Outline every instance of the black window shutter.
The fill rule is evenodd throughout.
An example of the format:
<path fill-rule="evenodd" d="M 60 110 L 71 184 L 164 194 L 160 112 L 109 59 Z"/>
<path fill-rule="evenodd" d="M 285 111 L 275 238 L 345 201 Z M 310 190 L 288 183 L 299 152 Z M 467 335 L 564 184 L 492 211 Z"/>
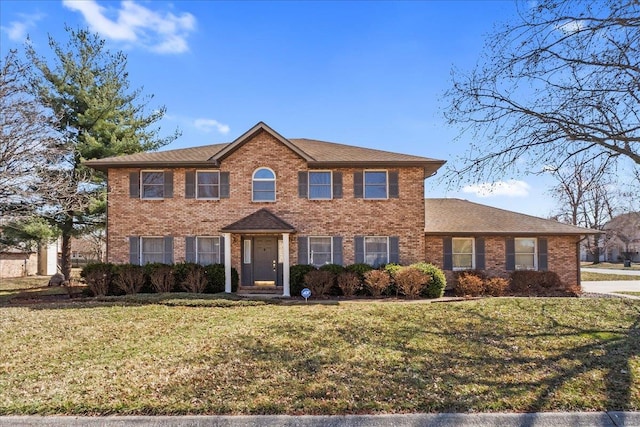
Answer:
<path fill-rule="evenodd" d="M 129 260 L 130 264 L 140 265 L 140 240 L 138 236 L 129 236 L 130 255 L 130 259 Z"/>
<path fill-rule="evenodd" d="M 186 262 L 195 263 L 196 261 L 196 238 L 192 236 L 189 236 L 185 237 L 185 260 Z"/>
<path fill-rule="evenodd" d="M 225 241 L 224 236 L 220 236 L 219 240 L 220 250 L 220 256 L 219 263 L 224 264 L 225 260 Z"/>
<path fill-rule="evenodd" d="M 173 264 L 173 237 L 169 236 L 165 236 L 164 239 L 164 258 L 163 260 L 164 264 Z"/>
<path fill-rule="evenodd" d="M 220 184 L 219 197 L 222 198 L 229 198 L 230 196 L 230 173 L 228 172 L 220 172 L 220 181 L 219 179 Z"/>
<path fill-rule="evenodd" d="M 506 253 L 506 270 L 511 271 L 515 270 L 515 243 L 514 238 L 509 237 L 505 239 Z"/>
<path fill-rule="evenodd" d="M 398 171 L 389 171 L 388 174 L 388 178 L 389 188 L 388 190 L 389 198 L 399 198 L 399 175 Z"/>
<path fill-rule="evenodd" d="M 389 262 L 392 263 L 398 264 L 399 262 L 399 237 L 395 236 L 391 236 L 393 237 L 389 237 Z"/>
<path fill-rule="evenodd" d="M 173 196 L 173 171 L 165 171 L 164 174 L 164 198 L 172 198 Z"/>
<path fill-rule="evenodd" d="M 363 171 L 359 170 L 361 171 L 355 171 L 354 174 L 354 198 L 363 198 Z"/>
<path fill-rule="evenodd" d="M 298 237 L 298 264 L 304 265 L 309 264 L 308 251 L 308 238 L 306 237 Z"/>
<path fill-rule="evenodd" d="M 298 174 L 298 192 L 299 198 L 307 198 L 308 196 L 308 172 L 306 171 L 299 171 Z"/>
<path fill-rule="evenodd" d="M 334 264 L 343 265 L 343 250 L 342 246 L 343 246 L 342 242 L 343 240 L 341 236 L 334 236 L 333 239 L 333 262 Z"/>
<path fill-rule="evenodd" d="M 475 254 L 476 258 L 475 263 L 475 268 L 478 270 L 486 270 L 485 261 L 485 240 L 481 237 L 476 237 L 475 240 Z"/>
<path fill-rule="evenodd" d="M 364 263 L 364 237 L 362 236 L 356 236 L 355 235 L 354 240 L 355 264 L 356 263 Z"/>
<path fill-rule="evenodd" d="M 343 185 L 342 172 L 333 172 L 332 176 L 333 182 L 333 198 L 335 199 L 339 199 L 343 197 L 343 191 L 342 187 Z"/>
<path fill-rule="evenodd" d="M 134 172 L 130 172 L 129 177 L 129 187 L 130 197 L 133 198 L 139 198 L 140 196 L 140 171 L 136 171 Z"/>
<path fill-rule="evenodd" d="M 538 238 L 538 271 L 548 271 L 548 242 L 546 238 Z"/>
<path fill-rule="evenodd" d="M 185 172 L 185 198 L 190 199 L 195 198 L 196 188 L 196 172 L 192 170 Z"/>
<path fill-rule="evenodd" d="M 443 237 L 443 270 L 453 270 L 452 247 L 452 237 Z"/>

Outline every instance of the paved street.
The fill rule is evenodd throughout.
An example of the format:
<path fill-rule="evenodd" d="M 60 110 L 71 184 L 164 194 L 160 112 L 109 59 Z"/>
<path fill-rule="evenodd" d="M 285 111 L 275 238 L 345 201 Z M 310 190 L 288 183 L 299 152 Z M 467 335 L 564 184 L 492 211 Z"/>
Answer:
<path fill-rule="evenodd" d="M 627 291 L 640 292 L 640 270 L 620 269 L 585 268 L 583 268 L 583 271 L 604 274 L 611 274 L 622 275 L 637 276 L 639 280 L 627 280 L 605 281 L 584 281 L 581 283 L 583 292 L 598 293 L 613 293 L 623 291 Z"/>

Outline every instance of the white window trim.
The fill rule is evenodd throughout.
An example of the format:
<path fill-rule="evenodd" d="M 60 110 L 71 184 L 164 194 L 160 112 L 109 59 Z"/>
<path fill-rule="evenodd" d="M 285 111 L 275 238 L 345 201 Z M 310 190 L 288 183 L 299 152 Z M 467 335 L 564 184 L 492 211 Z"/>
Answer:
<path fill-rule="evenodd" d="M 252 193 L 252 202 L 263 203 L 273 203 L 277 201 L 277 176 L 275 172 L 271 168 L 267 167 L 259 167 L 254 170 L 252 177 L 251 187 Z M 255 191 L 254 190 L 254 181 L 269 182 L 274 182 L 274 200 L 255 200 L 254 195 Z M 263 169 L 268 170 L 272 172 L 274 177 L 273 179 L 255 178 L 257 172 Z"/>
<path fill-rule="evenodd" d="M 390 243 L 389 236 L 364 236 L 363 241 L 363 254 L 365 263 L 366 263 L 367 255 L 367 239 L 372 238 L 382 238 L 386 239 L 386 263 L 389 263 L 390 255 Z"/>
<path fill-rule="evenodd" d="M 389 199 L 389 175 L 388 170 L 384 169 L 368 169 L 363 171 L 363 199 L 368 200 L 385 200 Z M 366 174 L 369 172 L 385 172 L 385 187 L 386 193 L 385 197 L 381 198 L 374 198 L 366 196 L 366 186 L 367 188 L 366 179 Z"/>
<path fill-rule="evenodd" d="M 209 238 L 218 239 L 218 244 L 219 248 L 218 253 L 218 257 L 217 262 L 214 262 L 214 264 L 218 264 L 221 263 L 220 258 L 220 257 L 222 250 L 221 241 L 220 236 L 196 236 L 195 247 L 195 259 L 196 263 L 200 264 L 199 253 L 200 255 L 199 246 L 199 239 L 204 238 L 211 239 Z"/>
<path fill-rule="evenodd" d="M 203 200 L 220 200 L 220 171 L 218 170 L 196 170 L 195 183 L 195 193 L 196 199 Z M 217 183 L 218 191 L 218 197 L 200 197 L 199 194 L 199 184 L 198 177 L 199 173 L 217 173 L 218 177 L 218 185 Z"/>
<path fill-rule="evenodd" d="M 333 264 L 334 247 L 333 246 L 333 238 L 330 236 L 317 236 L 313 235 L 315 236 L 308 236 L 307 240 L 307 244 L 308 264 L 311 265 L 315 265 L 312 261 L 312 257 L 313 257 L 311 249 L 311 239 L 314 238 L 320 238 L 329 239 L 331 248 L 330 251 L 330 264 Z"/>
<path fill-rule="evenodd" d="M 538 271 L 538 239 L 534 237 L 514 237 L 514 266 L 515 270 L 520 271 Z M 525 253 L 523 252 L 516 252 L 516 246 L 517 248 L 516 241 L 519 240 L 533 240 L 534 242 L 533 262 L 534 266 L 533 270 L 528 269 L 524 269 L 518 268 L 518 265 L 516 261 L 519 254 L 524 255 L 530 255 L 529 251 Z"/>
<path fill-rule="evenodd" d="M 309 200 L 333 200 L 333 172 L 330 170 L 309 170 L 307 174 L 307 192 Z M 310 175 L 313 173 L 329 173 L 330 179 L 329 187 L 330 191 L 330 196 L 327 198 L 321 198 L 311 197 L 311 182 Z"/>
<path fill-rule="evenodd" d="M 143 239 L 162 239 L 162 247 L 163 245 L 162 254 L 162 261 L 159 262 L 162 263 L 164 262 L 164 255 L 166 251 L 165 245 L 164 236 L 140 236 L 139 239 L 139 263 L 143 266 L 148 264 L 144 262 L 143 257 Z"/>
<path fill-rule="evenodd" d="M 139 192 L 140 194 L 140 198 L 144 200 L 164 200 L 164 183 L 165 185 L 164 178 L 165 180 L 164 174 L 165 170 L 156 170 L 150 169 L 152 170 L 142 170 L 141 169 L 139 178 L 140 184 Z M 162 194 L 163 192 L 163 197 L 144 197 L 144 185 L 143 174 L 145 173 L 162 173 L 163 175 L 163 189 Z"/>
<path fill-rule="evenodd" d="M 452 237 L 452 271 L 463 271 L 469 269 L 465 267 L 456 267 L 453 260 L 455 255 L 469 255 L 466 253 L 457 253 L 453 251 L 454 246 L 453 242 L 456 240 L 471 240 L 472 244 L 472 250 L 471 254 L 472 258 L 471 268 L 472 270 L 476 268 L 476 257 L 475 242 L 475 238 L 471 237 Z"/>

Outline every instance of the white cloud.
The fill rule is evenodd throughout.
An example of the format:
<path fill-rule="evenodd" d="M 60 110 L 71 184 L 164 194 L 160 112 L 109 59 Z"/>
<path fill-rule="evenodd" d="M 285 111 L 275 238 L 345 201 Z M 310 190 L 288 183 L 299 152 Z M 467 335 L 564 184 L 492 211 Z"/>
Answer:
<path fill-rule="evenodd" d="M 216 131 L 222 134 L 227 134 L 230 130 L 229 126 L 221 123 L 216 120 L 212 119 L 196 119 L 194 122 L 194 126 L 199 129 L 205 132 L 209 132 Z"/>
<path fill-rule="evenodd" d="M 584 29 L 585 25 L 584 21 L 580 20 L 573 20 L 565 23 L 561 25 L 558 25 L 557 28 L 561 31 L 567 34 L 571 34 L 579 31 L 583 29 Z"/>
<path fill-rule="evenodd" d="M 509 180 L 508 182 L 500 181 L 492 183 L 484 183 L 465 186 L 462 190 L 465 193 L 471 193 L 483 198 L 496 196 L 519 197 L 525 197 L 529 195 L 530 185 L 524 181 L 516 180 Z"/>
<path fill-rule="evenodd" d="M 197 27 L 195 17 L 189 13 L 184 13 L 177 15 L 170 12 L 159 12 L 140 5 L 131 0 L 121 1 L 121 8 L 117 10 L 108 9 L 98 4 L 96 0 L 63 0 L 63 5 L 70 9 L 81 13 L 92 30 L 109 39 L 127 42 L 137 45 L 158 53 L 181 53 L 188 50 L 187 36 Z"/>
<path fill-rule="evenodd" d="M 40 14 L 32 15 L 20 14 L 21 21 L 14 21 L 10 22 L 8 26 L 1 26 L 0 29 L 7 34 L 10 40 L 17 42 L 22 42 L 26 39 L 28 30 L 35 27 L 38 21 L 44 17 Z"/>

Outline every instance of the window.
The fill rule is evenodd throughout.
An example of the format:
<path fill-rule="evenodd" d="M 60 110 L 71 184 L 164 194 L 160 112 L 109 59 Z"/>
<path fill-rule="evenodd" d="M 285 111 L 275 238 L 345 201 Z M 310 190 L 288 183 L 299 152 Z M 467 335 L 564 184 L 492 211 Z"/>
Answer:
<path fill-rule="evenodd" d="M 164 196 L 164 171 L 141 171 L 141 197 L 144 199 L 162 199 Z"/>
<path fill-rule="evenodd" d="M 165 240 L 161 237 L 141 237 L 141 265 L 144 265 L 148 263 L 164 263 L 164 244 Z"/>
<path fill-rule="evenodd" d="M 196 173 L 197 177 L 197 193 L 196 197 L 199 199 L 218 199 L 220 195 L 219 192 L 220 176 L 219 172 L 215 171 L 199 171 Z"/>
<path fill-rule="evenodd" d="M 309 190 L 308 188 L 309 199 L 332 199 L 332 183 L 331 172 L 327 171 L 319 172 L 311 172 L 310 170 L 309 175 Z"/>
<path fill-rule="evenodd" d="M 327 264 L 333 263 L 332 255 L 333 251 L 332 244 L 332 237 L 309 237 L 308 242 L 309 246 L 308 250 L 309 258 L 309 264 L 318 267 Z"/>
<path fill-rule="evenodd" d="M 388 237 L 364 237 L 364 262 L 375 267 L 388 263 L 389 257 L 388 248 L 389 250 Z"/>
<path fill-rule="evenodd" d="M 216 264 L 220 262 L 220 238 L 216 237 L 197 237 L 196 242 L 197 262 L 202 265 Z"/>
<path fill-rule="evenodd" d="M 364 199 L 385 199 L 388 197 L 387 190 L 387 175 L 386 171 L 364 171 Z"/>
<path fill-rule="evenodd" d="M 536 243 L 536 238 L 514 238 L 515 258 L 515 270 L 537 270 Z"/>
<path fill-rule="evenodd" d="M 245 241 L 244 239 L 243 250 L 244 254 L 243 255 L 244 264 L 251 264 L 251 241 L 250 239 L 246 239 Z"/>
<path fill-rule="evenodd" d="M 276 179 L 275 174 L 271 169 L 265 168 L 260 168 L 255 171 L 253 175 L 253 182 L 252 201 L 276 201 Z"/>
<path fill-rule="evenodd" d="M 475 268 L 474 261 L 474 238 L 452 238 L 452 260 L 453 270 L 469 270 Z"/>

